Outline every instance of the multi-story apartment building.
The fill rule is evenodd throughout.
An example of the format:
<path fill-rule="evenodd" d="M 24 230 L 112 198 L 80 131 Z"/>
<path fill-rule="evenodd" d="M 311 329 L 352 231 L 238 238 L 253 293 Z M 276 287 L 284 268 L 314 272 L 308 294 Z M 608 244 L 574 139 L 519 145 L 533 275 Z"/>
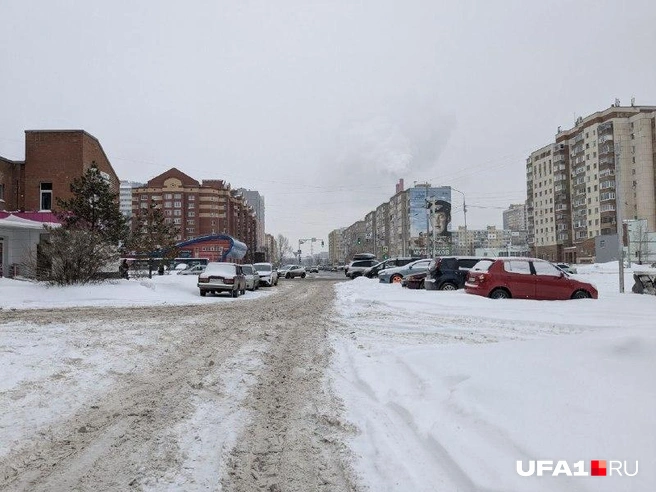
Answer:
<path fill-rule="evenodd" d="M 403 179 L 396 185 L 396 192 L 389 201 L 380 205 L 374 210 L 366 214 L 364 220 L 356 222 L 343 230 L 346 260 L 356 253 L 367 252 L 373 253 L 380 258 L 399 256 L 420 256 L 449 254 L 453 247 L 451 232 L 448 226 L 451 219 L 451 187 L 433 187 L 428 183 L 418 184 L 407 190 L 403 190 Z"/>
<path fill-rule="evenodd" d="M 620 216 L 624 219 L 645 219 L 649 230 L 656 230 L 656 110 L 656 106 L 637 106 L 621 107 L 618 101 L 610 108 L 577 120 L 572 129 L 557 132 L 555 142 L 531 153 L 526 165 L 528 236 L 532 251 L 536 256 L 553 260 L 579 261 L 584 251 L 587 256 L 596 236 L 618 233 L 618 203 L 622 204 Z"/>
<path fill-rule="evenodd" d="M 277 243 L 273 235 L 269 234 L 265 234 L 265 245 L 264 250 L 266 255 L 265 256 L 266 260 L 273 263 L 277 261 L 278 257 L 278 250 Z"/>
<path fill-rule="evenodd" d="M 120 210 L 123 215 L 128 218 L 132 217 L 132 190 L 135 188 L 139 188 L 145 185 L 142 183 L 134 182 L 122 180 L 120 183 L 119 199 L 120 203 Z"/>
<path fill-rule="evenodd" d="M 503 211 L 503 230 L 520 231 L 526 231 L 527 227 L 526 204 L 522 203 L 523 204 L 511 204 L 508 209 Z"/>
<path fill-rule="evenodd" d="M 373 251 L 376 256 L 383 259 L 387 258 L 389 254 L 390 232 L 389 201 L 378 206 L 375 211 L 375 219 L 376 227 L 374 237 L 374 249 Z"/>
<path fill-rule="evenodd" d="M 257 251 L 261 251 L 265 244 L 265 201 L 263 196 L 258 191 L 241 188 L 237 189 L 245 199 L 247 204 L 254 210 L 257 221 L 256 240 Z"/>
<path fill-rule="evenodd" d="M 148 208 L 152 203 L 162 208 L 166 221 L 175 225 L 179 232 L 177 240 L 184 241 L 201 236 L 219 234 L 228 234 L 247 244 L 250 254 L 255 250 L 255 241 L 256 221 L 254 212 L 245 202 L 241 194 L 234 190 L 224 180 L 205 180 L 201 183 L 175 168 L 173 168 L 150 180 L 142 187 L 133 189 L 133 201 L 132 206 L 133 214 L 137 214 L 140 208 Z"/>
<path fill-rule="evenodd" d="M 344 240 L 344 228 L 341 228 L 331 231 L 328 236 L 329 256 L 330 263 L 334 265 L 346 263 L 346 254 Z"/>

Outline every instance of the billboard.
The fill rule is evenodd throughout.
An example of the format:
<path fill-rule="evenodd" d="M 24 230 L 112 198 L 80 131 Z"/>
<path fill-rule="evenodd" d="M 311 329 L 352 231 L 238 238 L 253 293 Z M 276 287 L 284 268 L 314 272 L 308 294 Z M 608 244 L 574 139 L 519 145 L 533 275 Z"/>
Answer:
<path fill-rule="evenodd" d="M 410 254 L 420 256 L 442 255 L 451 253 L 451 187 L 415 187 L 408 190 L 408 207 L 410 242 L 409 246 Z"/>

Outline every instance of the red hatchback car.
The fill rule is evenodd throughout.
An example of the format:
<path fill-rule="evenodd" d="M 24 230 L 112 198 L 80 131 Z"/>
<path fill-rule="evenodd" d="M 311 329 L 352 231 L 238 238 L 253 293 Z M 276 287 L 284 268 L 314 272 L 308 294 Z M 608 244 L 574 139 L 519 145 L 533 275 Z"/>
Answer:
<path fill-rule="evenodd" d="M 470 271 L 465 284 L 465 292 L 496 299 L 511 298 L 546 300 L 560 300 L 571 299 L 598 298 L 598 291 L 592 284 L 581 282 L 572 278 L 567 274 L 548 261 L 530 258 L 499 258 L 479 261 Z"/>

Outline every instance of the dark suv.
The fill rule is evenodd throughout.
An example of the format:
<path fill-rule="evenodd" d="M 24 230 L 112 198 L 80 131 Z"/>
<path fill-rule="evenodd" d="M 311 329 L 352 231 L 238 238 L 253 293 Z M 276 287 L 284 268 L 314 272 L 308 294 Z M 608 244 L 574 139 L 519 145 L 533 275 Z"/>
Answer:
<path fill-rule="evenodd" d="M 424 286 L 426 290 L 455 290 L 463 288 L 469 271 L 476 263 L 482 259 L 481 257 L 453 256 L 448 257 L 441 257 L 437 258 L 431 262 L 427 275 L 424 281 Z"/>

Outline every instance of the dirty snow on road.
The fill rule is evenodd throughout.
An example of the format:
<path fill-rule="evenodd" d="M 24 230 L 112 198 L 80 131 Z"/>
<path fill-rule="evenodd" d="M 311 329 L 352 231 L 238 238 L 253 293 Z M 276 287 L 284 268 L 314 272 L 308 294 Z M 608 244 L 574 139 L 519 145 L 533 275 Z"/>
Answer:
<path fill-rule="evenodd" d="M 329 359 L 328 322 L 333 290 L 331 282 L 308 284 L 291 282 L 237 299 L 209 296 L 194 306 L 92 307 L 60 309 L 0 310 L 0 365 L 4 376 L 0 398 L 0 489 L 5 490 L 232 490 L 241 491 L 284 488 L 285 483 L 296 483 L 300 490 L 351 490 L 348 451 L 340 442 L 351 429 L 340 421 L 340 407 L 323 377 Z M 187 277 L 169 278 L 154 279 L 149 291 L 164 293 L 157 304 L 176 304 L 169 294 L 178 282 L 182 299 L 189 290 Z M 88 306 L 90 297 L 110 302 L 115 285 L 89 286 L 80 303 Z M 142 303 L 138 294 L 117 304 Z M 20 298 L 3 298 L 10 307 L 20 303 Z M 128 283 L 134 293 L 145 287 Z M 4 283 L 19 291 L 23 285 Z"/>

